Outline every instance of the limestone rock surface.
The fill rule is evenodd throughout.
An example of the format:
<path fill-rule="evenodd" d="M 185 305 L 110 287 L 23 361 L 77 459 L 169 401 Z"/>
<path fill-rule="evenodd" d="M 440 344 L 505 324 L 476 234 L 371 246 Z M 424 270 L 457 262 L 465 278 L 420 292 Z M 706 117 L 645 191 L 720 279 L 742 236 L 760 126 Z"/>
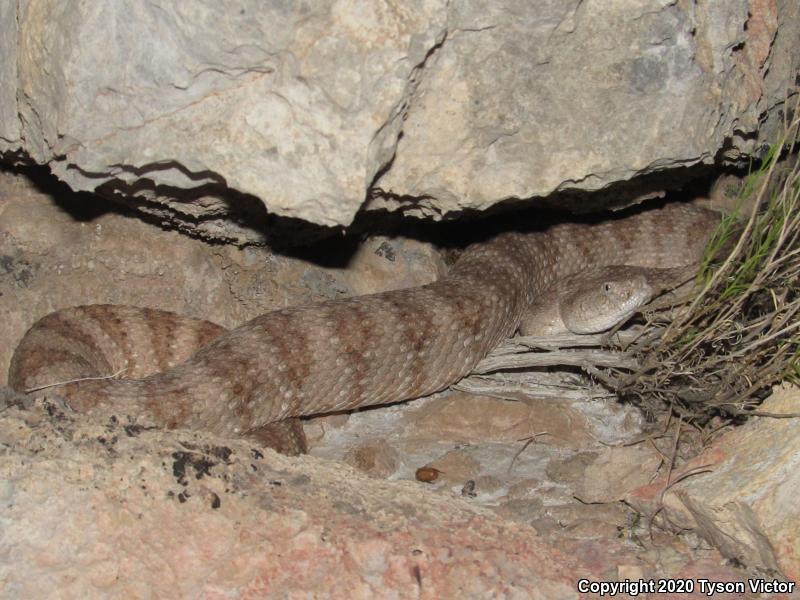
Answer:
<path fill-rule="evenodd" d="M 119 198 L 159 218 L 208 237 L 246 242 L 263 240 L 266 211 L 323 225 L 347 225 L 362 208 L 397 210 L 429 218 L 486 208 L 503 200 L 542 197 L 558 192 L 601 190 L 639 176 L 750 154 L 772 134 L 800 64 L 800 6 L 793 0 L 737 0 L 697 3 L 672 0 L 640 0 L 531 2 L 519 0 L 465 2 L 341 0 L 307 3 L 242 0 L 235 7 L 217 2 L 32 0 L 0 6 L 0 152 L 44 163 L 72 187 Z"/>

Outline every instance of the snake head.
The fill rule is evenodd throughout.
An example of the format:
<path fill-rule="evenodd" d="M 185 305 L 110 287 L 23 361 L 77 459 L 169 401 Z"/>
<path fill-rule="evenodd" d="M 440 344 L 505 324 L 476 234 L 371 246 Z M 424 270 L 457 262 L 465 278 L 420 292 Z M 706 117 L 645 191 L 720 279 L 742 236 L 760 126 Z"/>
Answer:
<path fill-rule="evenodd" d="M 579 334 L 587 334 L 603 332 L 626 320 L 655 296 L 657 290 L 648 280 L 647 273 L 648 269 L 628 266 L 608 266 L 594 269 L 590 272 L 581 272 L 565 278 L 560 284 L 559 303 L 560 316 L 569 331 Z"/>

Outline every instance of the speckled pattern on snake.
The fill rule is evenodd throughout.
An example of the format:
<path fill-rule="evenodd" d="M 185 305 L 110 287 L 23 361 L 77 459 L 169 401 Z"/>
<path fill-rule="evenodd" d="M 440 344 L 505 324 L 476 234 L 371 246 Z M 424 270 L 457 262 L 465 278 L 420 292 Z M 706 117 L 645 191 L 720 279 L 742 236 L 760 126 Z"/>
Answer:
<path fill-rule="evenodd" d="M 55 311 L 34 324 L 17 347 L 9 372 L 9 384 L 18 391 L 86 377 L 103 377 L 123 369 L 125 379 L 93 379 L 63 384 L 47 389 L 66 398 L 72 409 L 85 411 L 101 405 L 124 414 L 144 416 L 165 426 L 201 429 L 225 435 L 251 435 L 287 453 L 304 451 L 304 437 L 293 417 L 344 410 L 411 399 L 439 391 L 463 377 L 503 339 L 511 336 L 539 297 L 565 277 L 614 265 L 667 268 L 697 263 L 718 218 L 717 212 L 675 204 L 593 224 L 560 224 L 535 233 L 503 233 L 467 248 L 444 278 L 424 286 L 281 309 L 257 317 L 230 331 L 206 322 L 158 310 L 101 304 Z"/>

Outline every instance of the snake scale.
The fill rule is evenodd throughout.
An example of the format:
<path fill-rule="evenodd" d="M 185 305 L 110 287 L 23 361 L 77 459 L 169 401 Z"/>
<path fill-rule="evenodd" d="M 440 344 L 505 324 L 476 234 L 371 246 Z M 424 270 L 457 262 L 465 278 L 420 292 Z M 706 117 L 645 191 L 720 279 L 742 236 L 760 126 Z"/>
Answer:
<path fill-rule="evenodd" d="M 506 232 L 468 247 L 443 278 L 424 286 L 286 308 L 265 313 L 229 331 L 210 323 L 159 310 L 107 305 L 68 308 L 45 316 L 30 328 L 17 347 L 9 371 L 9 385 L 20 392 L 63 381 L 50 389 L 66 399 L 73 409 L 84 412 L 99 406 L 126 414 L 144 416 L 164 426 L 200 429 L 224 435 L 251 435 L 287 454 L 305 451 L 305 441 L 296 417 L 394 402 L 434 393 L 461 379 L 502 340 L 513 334 L 540 299 L 566 281 L 602 295 L 616 288 L 603 280 L 604 272 L 619 265 L 666 269 L 696 264 L 719 217 L 716 212 L 681 204 L 669 204 L 661 208 L 620 216 L 593 225 L 566 223 L 533 233 Z M 575 306 L 591 313 L 593 303 L 581 300 Z M 124 379 L 103 377 L 124 370 Z"/>

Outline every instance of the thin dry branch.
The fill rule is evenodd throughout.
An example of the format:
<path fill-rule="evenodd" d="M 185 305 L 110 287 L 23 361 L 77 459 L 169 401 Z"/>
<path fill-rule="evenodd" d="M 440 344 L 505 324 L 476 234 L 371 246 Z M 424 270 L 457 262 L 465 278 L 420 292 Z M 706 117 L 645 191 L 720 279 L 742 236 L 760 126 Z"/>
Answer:
<path fill-rule="evenodd" d="M 485 374 L 502 370 L 508 370 L 538 367 L 565 366 L 575 366 L 580 367 L 587 364 L 604 367 L 610 367 L 626 369 L 634 369 L 639 366 L 636 358 L 621 352 L 589 349 L 583 350 L 564 349 L 545 352 L 523 352 L 515 354 L 506 354 L 498 356 L 491 354 L 481 361 L 472 371 L 476 374 Z"/>

